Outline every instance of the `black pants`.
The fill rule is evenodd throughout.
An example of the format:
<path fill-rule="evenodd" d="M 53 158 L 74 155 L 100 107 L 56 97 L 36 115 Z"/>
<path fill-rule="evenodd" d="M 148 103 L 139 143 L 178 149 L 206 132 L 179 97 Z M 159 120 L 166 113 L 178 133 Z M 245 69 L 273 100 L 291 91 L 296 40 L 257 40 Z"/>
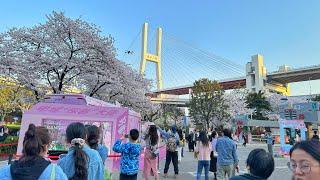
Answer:
<path fill-rule="evenodd" d="M 195 145 L 194 141 L 192 141 L 188 142 L 189 153 L 191 151 L 194 151 L 194 147 Z"/>
<path fill-rule="evenodd" d="M 166 159 L 164 171 L 165 175 L 168 172 L 169 166 L 171 162 L 172 161 L 174 168 L 175 175 L 176 174 L 180 173 L 179 172 L 178 165 L 178 152 L 176 151 L 174 152 L 166 151 Z"/>
<path fill-rule="evenodd" d="M 124 174 L 120 174 L 120 178 L 118 179 L 123 180 L 137 180 L 137 174 L 131 175 Z"/>

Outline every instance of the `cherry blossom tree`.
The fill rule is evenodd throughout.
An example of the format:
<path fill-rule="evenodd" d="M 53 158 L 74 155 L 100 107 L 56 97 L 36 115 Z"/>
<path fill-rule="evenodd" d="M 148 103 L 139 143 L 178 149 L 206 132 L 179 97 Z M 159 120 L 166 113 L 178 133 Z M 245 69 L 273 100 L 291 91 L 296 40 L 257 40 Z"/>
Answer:
<path fill-rule="evenodd" d="M 230 117 L 234 117 L 237 115 L 247 115 L 252 113 L 252 110 L 248 109 L 247 106 L 246 102 L 246 98 L 249 93 L 247 89 L 241 88 L 237 89 L 235 89 L 231 91 L 224 94 L 224 98 L 228 106 L 228 111 L 230 115 Z"/>
<path fill-rule="evenodd" d="M 116 58 L 116 50 L 113 45 L 114 39 L 110 36 L 102 36 L 99 28 L 95 25 L 79 19 L 72 19 L 67 17 L 62 13 L 54 12 L 47 16 L 47 21 L 43 24 L 36 25 L 29 28 L 13 28 L 4 33 L 0 34 L 0 75 L 8 76 L 18 82 L 24 87 L 32 91 L 38 99 L 48 93 L 64 93 L 73 88 L 79 90 L 87 95 L 95 97 L 111 102 L 118 102 L 139 111 L 147 111 L 152 106 L 150 100 L 145 95 L 150 89 L 150 82 L 137 72 Z"/>

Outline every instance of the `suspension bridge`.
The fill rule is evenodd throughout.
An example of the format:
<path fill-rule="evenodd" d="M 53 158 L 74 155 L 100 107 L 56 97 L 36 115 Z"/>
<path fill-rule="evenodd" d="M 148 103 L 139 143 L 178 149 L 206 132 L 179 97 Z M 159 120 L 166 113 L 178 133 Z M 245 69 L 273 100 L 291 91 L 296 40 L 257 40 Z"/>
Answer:
<path fill-rule="evenodd" d="M 241 87 L 245 87 L 252 92 L 265 91 L 271 91 L 281 93 L 285 95 L 290 95 L 290 83 L 320 79 L 320 65 L 307 67 L 293 68 L 286 66 L 281 66 L 278 71 L 268 73 L 264 63 L 263 56 L 258 54 L 252 56 L 250 61 L 244 66 L 236 63 L 230 60 L 201 49 L 191 44 L 177 38 L 165 32 L 160 28 L 149 28 L 147 22 L 137 34 L 128 48 L 122 59 L 134 69 L 145 75 L 145 77 L 153 81 L 153 90 L 149 94 L 152 98 L 154 102 L 164 102 L 176 104 L 184 104 L 189 100 L 181 98 L 181 95 L 186 95 L 190 94 L 194 81 L 203 78 L 217 80 L 225 90 Z"/>

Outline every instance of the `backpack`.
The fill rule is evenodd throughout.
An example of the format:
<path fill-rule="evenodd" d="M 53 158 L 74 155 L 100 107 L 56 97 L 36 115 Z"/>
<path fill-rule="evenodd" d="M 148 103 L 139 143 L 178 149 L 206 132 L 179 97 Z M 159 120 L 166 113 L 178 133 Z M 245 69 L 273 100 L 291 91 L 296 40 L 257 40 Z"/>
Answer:
<path fill-rule="evenodd" d="M 171 134 L 167 141 L 166 145 L 166 149 L 171 152 L 175 152 L 177 147 L 177 142 L 176 137 L 172 134 Z"/>

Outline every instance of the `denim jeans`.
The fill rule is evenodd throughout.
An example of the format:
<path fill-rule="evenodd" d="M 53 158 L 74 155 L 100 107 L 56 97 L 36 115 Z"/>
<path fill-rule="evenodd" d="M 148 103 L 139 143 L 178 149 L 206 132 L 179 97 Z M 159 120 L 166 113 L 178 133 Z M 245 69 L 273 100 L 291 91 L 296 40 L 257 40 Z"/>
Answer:
<path fill-rule="evenodd" d="M 204 168 L 205 174 L 204 172 L 205 176 L 205 180 L 209 180 L 209 171 L 210 161 L 208 160 L 199 160 L 198 163 L 197 176 L 197 180 L 200 180 L 201 178 L 202 169 Z"/>

